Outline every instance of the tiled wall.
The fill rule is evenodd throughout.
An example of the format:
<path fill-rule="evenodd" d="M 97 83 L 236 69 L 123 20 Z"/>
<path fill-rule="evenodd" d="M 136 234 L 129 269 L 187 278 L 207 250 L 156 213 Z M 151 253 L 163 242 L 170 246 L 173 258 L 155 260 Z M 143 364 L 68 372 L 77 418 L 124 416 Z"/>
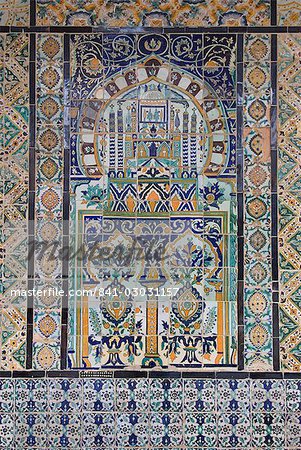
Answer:
<path fill-rule="evenodd" d="M 234 378 L 216 379 L 212 376 L 208 378 L 118 378 L 110 379 L 96 378 L 80 379 L 76 378 L 2 379 L 0 383 L 0 444 L 5 450 L 32 448 L 49 449 L 69 448 L 86 450 L 103 448 L 108 450 L 129 448 L 140 449 L 232 449 L 299 449 L 301 442 L 300 408 L 301 396 L 301 384 L 299 380 Z"/>
<path fill-rule="evenodd" d="M 58 450 L 66 447 L 75 450 L 165 450 L 301 450 L 300 314 L 301 120 L 300 88 L 301 84 L 301 2 L 285 0 L 124 1 L 0 0 L 0 450 Z M 99 233 L 102 243 L 149 233 L 166 238 L 173 252 L 169 268 L 135 268 L 134 274 L 115 267 L 94 267 L 71 258 L 49 260 L 50 249 L 39 251 L 40 243 L 55 244 L 59 250 L 82 243 L 90 244 Z M 135 289 L 139 283 L 169 279 L 181 287 L 178 301 L 121 301 L 116 305 L 83 295 L 77 297 L 67 294 L 70 287 L 88 287 L 101 282 Z M 11 289 L 46 289 L 55 290 L 49 295 L 11 295 Z M 205 249 L 201 264 L 195 264 L 201 241 Z M 149 143 L 160 142 L 161 154 Z M 142 157 L 136 157 L 136 143 Z M 154 231 L 154 224 L 165 231 Z"/>

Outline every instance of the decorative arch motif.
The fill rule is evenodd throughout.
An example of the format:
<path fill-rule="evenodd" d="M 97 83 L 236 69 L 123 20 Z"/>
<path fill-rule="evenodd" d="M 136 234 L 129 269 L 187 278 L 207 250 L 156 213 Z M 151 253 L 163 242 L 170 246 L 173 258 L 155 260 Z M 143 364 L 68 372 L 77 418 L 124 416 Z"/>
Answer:
<path fill-rule="evenodd" d="M 235 239 L 235 140 L 233 135 L 235 98 L 222 99 L 229 93 L 219 94 L 225 76 L 230 76 L 227 71 L 218 67 L 221 57 L 210 59 L 204 48 L 202 35 L 192 35 L 189 41 L 184 37 L 159 35 L 115 37 L 104 35 L 85 40 L 76 38 L 73 53 L 72 125 L 75 132 L 71 137 L 72 153 L 72 211 L 74 235 L 79 237 L 77 244 L 93 252 L 97 241 L 98 256 L 109 249 L 119 250 L 110 254 L 109 262 L 84 260 L 81 264 L 74 260 L 75 288 L 97 289 L 101 286 L 108 290 L 106 295 L 92 294 L 74 300 L 74 310 L 71 314 L 71 335 L 83 336 L 76 342 L 70 340 L 70 366 L 123 368 L 128 366 L 197 367 L 216 364 L 231 365 L 236 364 L 235 325 L 236 298 Z M 135 246 L 135 252 L 128 258 L 119 249 L 130 251 Z M 230 65 L 234 61 L 226 52 L 224 58 Z M 79 94 L 81 101 L 74 99 Z"/>

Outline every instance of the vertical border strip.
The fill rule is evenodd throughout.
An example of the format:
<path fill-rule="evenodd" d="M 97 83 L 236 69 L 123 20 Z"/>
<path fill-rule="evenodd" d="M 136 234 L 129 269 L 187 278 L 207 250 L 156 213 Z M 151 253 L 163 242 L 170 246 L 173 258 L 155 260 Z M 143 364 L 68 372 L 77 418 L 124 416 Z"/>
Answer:
<path fill-rule="evenodd" d="M 29 37 L 29 53 L 30 57 L 29 64 L 29 201 L 28 224 L 28 290 L 32 290 L 34 287 L 34 276 L 35 266 L 34 262 L 35 234 L 35 188 L 36 170 L 35 163 L 36 127 L 36 108 L 35 104 L 36 94 L 36 35 L 32 32 Z M 26 350 L 26 369 L 32 369 L 33 343 L 33 296 L 27 296 L 27 327 Z"/>
<path fill-rule="evenodd" d="M 66 369 L 67 365 L 68 320 L 68 310 L 69 270 L 69 224 L 70 202 L 70 194 L 69 190 L 70 182 L 70 103 L 69 105 L 70 96 L 70 35 L 65 33 L 64 38 L 64 136 L 63 175 L 63 241 L 64 255 L 62 263 L 62 270 L 63 288 L 64 294 L 62 300 L 61 338 L 61 359 L 60 364 L 62 370 Z"/>
<path fill-rule="evenodd" d="M 271 0 L 270 8 L 271 26 L 277 26 L 277 0 Z"/>
<path fill-rule="evenodd" d="M 30 0 L 30 26 L 36 26 L 36 0 Z"/>
<path fill-rule="evenodd" d="M 278 112 L 277 107 L 277 52 L 277 34 L 273 34 L 271 37 L 271 88 L 272 92 L 271 117 L 271 222 L 272 236 L 271 240 L 272 258 L 272 280 L 273 324 L 273 368 L 275 371 L 280 370 L 280 354 L 279 331 L 279 274 L 278 251 L 278 196 L 277 191 L 278 184 L 277 180 L 278 176 L 277 166 L 278 168 L 277 127 L 277 116 Z"/>
<path fill-rule="evenodd" d="M 237 236 L 238 240 L 237 251 L 238 276 L 237 285 L 237 308 L 238 320 L 237 324 L 238 328 L 238 351 L 237 355 L 238 361 L 238 370 L 244 370 L 244 225 L 244 209 L 243 186 L 244 164 L 243 137 L 243 75 L 244 69 L 243 62 L 244 40 L 244 34 L 238 34 L 237 37 L 237 209 Z"/>

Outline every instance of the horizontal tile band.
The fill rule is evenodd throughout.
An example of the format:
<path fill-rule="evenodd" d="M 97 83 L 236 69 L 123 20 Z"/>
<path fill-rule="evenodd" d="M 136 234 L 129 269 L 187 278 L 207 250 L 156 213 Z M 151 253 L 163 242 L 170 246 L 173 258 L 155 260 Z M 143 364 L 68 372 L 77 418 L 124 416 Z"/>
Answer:
<path fill-rule="evenodd" d="M 227 34 L 258 34 L 297 33 L 301 33 L 301 26 L 270 26 L 254 27 L 250 26 L 220 27 L 200 27 L 196 28 L 182 27 L 163 27 L 159 28 L 143 27 L 92 27 L 56 26 L 0 26 L 0 33 L 24 32 L 33 33 L 75 33 L 79 34 L 100 33 L 104 33 L 108 34 L 117 32 L 120 33 L 143 34 L 148 33 L 156 34 L 167 33 L 199 33 L 214 34 L 218 33 Z"/>
<path fill-rule="evenodd" d="M 215 371 L 185 371 L 152 371 L 146 370 L 137 371 L 127 370 L 123 371 L 117 370 L 70 370 L 54 370 L 50 371 L 30 370 L 22 371 L 0 371 L 0 379 L 3 378 L 123 378 L 127 379 L 132 378 L 168 378 L 172 379 L 177 378 L 190 379 L 188 378 L 209 379 L 275 379 L 301 379 L 301 373 L 297 372 L 273 372 L 223 371 L 219 372 Z"/>

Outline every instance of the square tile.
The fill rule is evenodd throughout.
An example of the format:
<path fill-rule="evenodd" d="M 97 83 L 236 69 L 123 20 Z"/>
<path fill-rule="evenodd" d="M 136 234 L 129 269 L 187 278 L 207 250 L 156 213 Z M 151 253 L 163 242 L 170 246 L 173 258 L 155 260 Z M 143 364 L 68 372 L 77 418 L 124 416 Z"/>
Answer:
<path fill-rule="evenodd" d="M 115 403 L 115 384 L 114 380 L 102 379 L 83 379 L 83 411 L 113 411 Z"/>
<path fill-rule="evenodd" d="M 116 407 L 118 411 L 129 411 L 127 412 L 135 411 L 144 412 L 148 410 L 149 404 L 149 380 L 144 378 L 140 379 L 122 379 L 116 380 Z"/>
<path fill-rule="evenodd" d="M 44 413 L 48 411 L 47 396 L 47 381 L 44 379 L 33 379 L 25 380 L 21 379 L 16 381 L 15 388 L 15 404 L 16 412 L 28 413 L 29 412 L 42 412 Z"/>
<path fill-rule="evenodd" d="M 49 379 L 48 382 L 49 407 L 50 411 L 61 412 L 79 412 L 82 407 L 82 380 L 64 379 Z"/>
<path fill-rule="evenodd" d="M 85 413 L 82 418 L 82 445 L 86 447 L 96 448 L 99 447 L 103 448 L 104 447 L 110 448 L 110 446 L 114 446 L 115 442 L 116 427 L 115 418 L 115 414 L 101 413 Z"/>
<path fill-rule="evenodd" d="M 183 419 L 181 414 L 172 413 L 168 414 L 160 413 L 155 414 L 150 414 L 150 444 L 153 446 L 163 446 L 167 447 L 180 446 L 183 442 Z"/>
<path fill-rule="evenodd" d="M 206 413 L 211 412 L 215 412 L 216 406 L 216 399 L 215 401 L 216 393 L 216 382 L 213 380 L 192 379 L 190 380 L 184 380 L 184 412 L 202 412 Z"/>
<path fill-rule="evenodd" d="M 134 446 L 144 448 L 148 446 L 149 438 L 149 430 L 150 424 L 149 419 L 149 415 L 140 413 L 139 414 L 133 413 L 121 413 L 116 416 L 116 428 L 117 432 L 116 439 L 116 444 L 121 447 L 122 446 L 126 447 L 126 448 Z"/>
<path fill-rule="evenodd" d="M 168 411 L 181 412 L 183 407 L 183 384 L 182 380 L 178 379 L 154 379 L 150 381 L 150 408 L 152 412 L 159 411 Z"/>
<path fill-rule="evenodd" d="M 213 447 L 217 445 L 217 427 L 216 418 L 215 414 L 190 413 L 192 414 L 185 414 L 184 419 L 184 442 L 186 446 L 193 446 L 196 448 L 205 447 L 209 446 Z"/>

